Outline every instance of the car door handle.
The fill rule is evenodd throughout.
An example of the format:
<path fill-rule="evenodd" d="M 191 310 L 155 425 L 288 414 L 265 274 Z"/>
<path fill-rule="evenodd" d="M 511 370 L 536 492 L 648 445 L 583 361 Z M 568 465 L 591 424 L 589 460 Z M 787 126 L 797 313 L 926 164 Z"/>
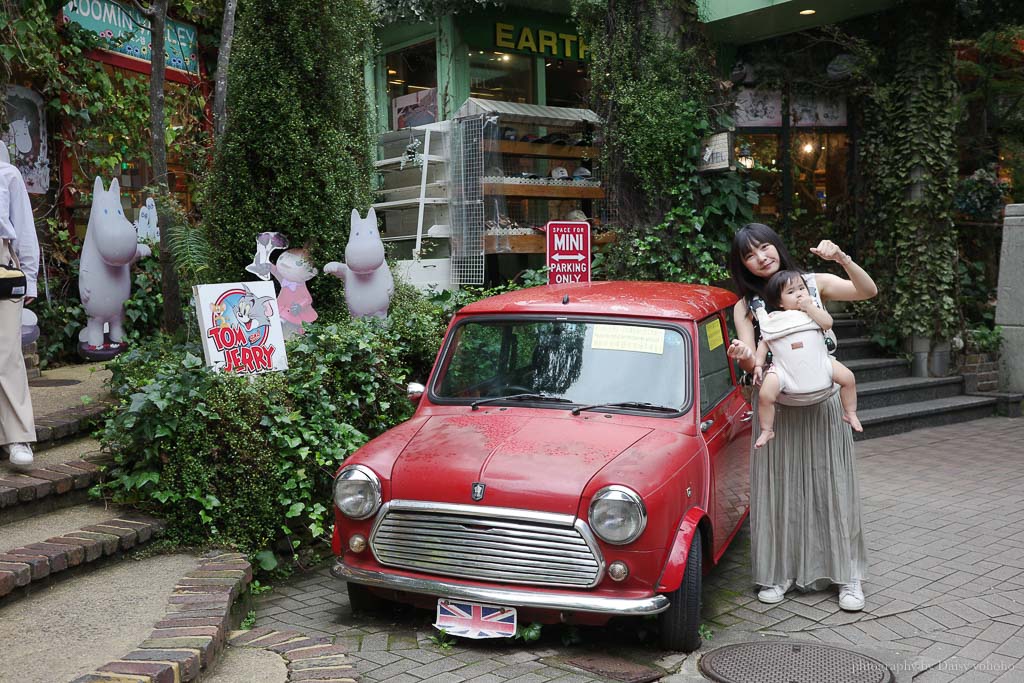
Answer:
<path fill-rule="evenodd" d="M 709 419 L 701 422 L 700 427 L 701 432 L 707 432 L 709 428 L 713 425 L 714 421 L 713 419 Z"/>
<path fill-rule="evenodd" d="M 746 423 L 752 421 L 753 411 L 746 411 L 742 416 L 740 420 L 740 421 Z"/>

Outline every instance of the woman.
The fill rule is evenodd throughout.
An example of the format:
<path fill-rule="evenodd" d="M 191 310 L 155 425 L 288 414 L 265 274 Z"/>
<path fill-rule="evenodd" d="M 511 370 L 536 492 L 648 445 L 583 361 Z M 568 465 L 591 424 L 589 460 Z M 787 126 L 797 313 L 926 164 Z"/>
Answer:
<path fill-rule="evenodd" d="M 861 584 L 867 566 L 851 427 L 842 420 L 843 411 L 837 392 L 821 402 L 803 407 L 778 405 L 774 424 L 775 439 L 751 454 L 751 543 L 753 580 L 761 587 L 757 598 L 765 604 L 779 603 L 794 585 L 803 590 L 820 590 L 831 584 L 839 584 L 839 604 L 843 610 L 858 611 L 865 605 Z M 767 279 L 780 270 L 800 270 L 776 233 L 764 224 L 747 224 L 734 237 L 728 265 L 741 297 L 733 309 L 737 335 L 728 352 L 748 372 L 754 369 L 754 350 L 761 339 L 749 307 L 762 302 Z M 825 273 L 804 275 L 809 288 L 820 301 L 854 301 L 872 298 L 878 291 L 870 276 L 835 244 L 825 239 L 810 252 L 843 267 L 849 279 Z M 753 440 L 757 440 L 759 428 L 755 427 Z"/>

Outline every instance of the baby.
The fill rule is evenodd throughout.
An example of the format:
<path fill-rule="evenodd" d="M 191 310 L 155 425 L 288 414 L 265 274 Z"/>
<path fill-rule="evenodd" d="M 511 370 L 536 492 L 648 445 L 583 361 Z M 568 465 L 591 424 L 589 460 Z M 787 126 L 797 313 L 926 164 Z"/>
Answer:
<path fill-rule="evenodd" d="M 765 299 L 774 312 L 757 311 L 762 336 L 755 355 L 754 381 L 761 384 L 758 405 L 761 432 L 754 448 L 761 448 L 774 437 L 775 404 L 780 394 L 809 394 L 829 388 L 834 382 L 840 386 L 840 398 L 844 412 L 843 419 L 857 432 L 864 431 L 856 414 L 857 399 L 855 377 L 847 367 L 829 356 L 823 332 L 832 328 L 833 320 L 829 313 L 817 305 L 800 273 L 795 271 L 780 271 L 771 278 L 765 288 Z M 765 368 L 768 352 L 772 351 L 772 364 Z"/>

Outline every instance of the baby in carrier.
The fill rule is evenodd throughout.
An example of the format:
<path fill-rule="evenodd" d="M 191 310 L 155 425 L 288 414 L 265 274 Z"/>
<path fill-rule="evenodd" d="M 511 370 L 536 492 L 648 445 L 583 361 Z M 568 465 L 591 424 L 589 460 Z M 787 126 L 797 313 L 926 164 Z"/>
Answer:
<path fill-rule="evenodd" d="M 755 355 L 754 381 L 761 384 L 758 401 L 760 433 L 754 448 L 761 448 L 774 437 L 775 404 L 780 394 L 805 396 L 823 392 L 822 397 L 830 395 L 833 382 L 838 384 L 844 413 L 843 418 L 857 432 L 864 431 L 856 414 L 857 400 L 855 378 L 852 371 L 829 355 L 823 332 L 832 328 L 832 316 L 823 308 L 819 308 L 802 275 L 796 271 L 780 271 L 771 278 L 765 288 L 765 299 L 774 312 L 767 313 L 763 305 L 755 310 L 762 336 Z M 772 355 L 772 363 L 765 367 L 769 350 Z"/>

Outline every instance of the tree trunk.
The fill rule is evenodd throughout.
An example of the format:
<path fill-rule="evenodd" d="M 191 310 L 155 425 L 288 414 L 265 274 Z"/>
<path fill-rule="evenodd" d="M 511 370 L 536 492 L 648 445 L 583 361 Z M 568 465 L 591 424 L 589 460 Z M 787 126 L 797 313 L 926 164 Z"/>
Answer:
<path fill-rule="evenodd" d="M 151 50 L 150 104 L 151 108 L 150 126 L 153 179 L 164 196 L 170 193 L 165 132 L 166 128 L 165 119 L 165 29 L 169 0 L 154 0 L 150 8 Z M 184 322 L 182 311 L 179 282 L 167 236 L 172 214 L 158 210 L 163 303 L 163 330 L 169 333 L 175 332 Z M 157 207 L 166 207 L 166 202 L 158 202 Z"/>
<path fill-rule="evenodd" d="M 237 0 L 225 0 L 225 4 L 221 30 L 221 34 L 216 73 L 213 111 L 215 144 L 221 139 L 226 123 L 226 101 L 228 85 L 228 67 L 233 38 Z"/>

